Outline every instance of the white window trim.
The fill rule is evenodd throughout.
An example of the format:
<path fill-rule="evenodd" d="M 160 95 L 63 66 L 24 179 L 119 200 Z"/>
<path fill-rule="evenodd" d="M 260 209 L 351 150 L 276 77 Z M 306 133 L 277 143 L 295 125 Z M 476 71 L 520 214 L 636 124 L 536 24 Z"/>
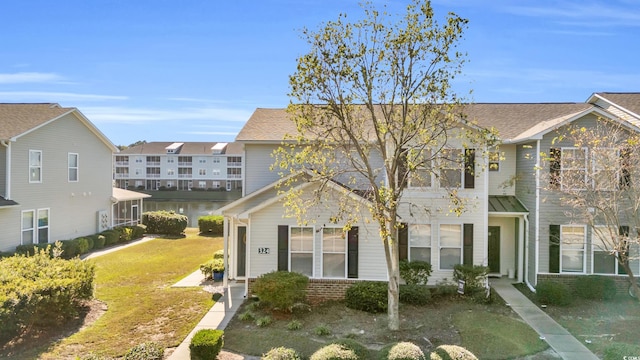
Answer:
<path fill-rule="evenodd" d="M 464 235 L 463 233 L 464 229 L 463 224 L 459 223 L 443 223 L 438 225 L 438 269 L 442 271 L 451 271 L 454 269 L 443 269 L 441 266 L 442 262 L 441 261 L 441 249 L 460 249 L 460 255 L 459 264 L 463 264 L 463 239 Z M 449 246 L 442 246 L 440 241 L 441 237 L 441 225 L 452 225 L 459 226 L 460 230 L 459 247 Z"/>
<path fill-rule="evenodd" d="M 73 153 L 69 152 L 68 155 L 68 182 L 79 182 L 79 154 L 77 153 Z M 76 158 L 76 165 L 75 167 L 71 166 L 70 157 L 74 155 Z M 72 180 L 70 176 L 71 174 L 71 170 L 73 169 L 77 170 L 76 171 L 76 179 Z"/>
<path fill-rule="evenodd" d="M 32 232 L 32 240 L 34 245 L 37 244 L 36 225 L 36 211 L 34 210 L 24 210 L 22 211 L 21 212 L 21 219 L 20 217 L 21 225 L 21 239 L 20 241 L 21 245 L 25 245 L 24 240 L 24 234 L 27 230 Z M 31 213 L 32 217 L 32 221 L 31 228 L 23 228 L 24 224 L 24 214 L 26 213 Z M 32 244 L 27 244 L 30 245 Z"/>
<path fill-rule="evenodd" d="M 30 149 L 29 151 L 28 164 L 28 175 L 29 183 L 42 183 L 43 177 L 43 151 L 41 150 L 34 150 Z M 32 153 L 37 153 L 39 154 L 40 162 L 39 166 L 33 166 L 31 163 L 31 157 Z M 32 180 L 31 175 L 31 171 L 34 167 L 39 169 L 39 175 L 40 175 L 38 180 Z"/>
<path fill-rule="evenodd" d="M 206 169 L 199 169 L 198 172 L 199 172 L 199 176 L 206 176 Z"/>
<path fill-rule="evenodd" d="M 586 225 L 572 224 L 565 225 L 561 225 L 560 234 L 560 255 L 559 264 L 560 270 L 559 268 L 560 273 L 571 274 L 585 274 L 587 269 L 586 260 L 587 250 L 586 245 L 587 235 L 587 231 Z M 583 254 L 582 259 L 582 272 L 570 271 L 563 271 L 563 247 L 564 243 L 563 238 L 563 229 L 566 227 L 582 227 L 584 232 L 583 245 L 582 250 Z M 573 251 L 576 251 L 580 249 L 570 249 Z"/>
<path fill-rule="evenodd" d="M 440 167 L 440 171 L 445 170 L 456 170 L 460 172 L 459 185 L 456 187 L 451 186 L 450 189 L 464 189 L 464 181 L 465 173 L 464 164 L 457 163 L 457 166 L 455 161 L 460 161 L 460 157 L 465 153 L 465 149 L 459 148 L 444 148 L 448 152 L 457 152 L 457 157 L 455 160 L 451 160 L 447 157 L 442 159 L 442 163 Z M 443 176 L 442 172 L 437 179 L 439 188 L 444 189 L 448 187 L 442 186 Z"/>
<path fill-rule="evenodd" d="M 40 208 L 42 209 L 37 209 L 36 214 L 36 233 L 37 243 L 40 243 L 40 233 L 39 231 L 46 228 L 47 230 L 48 236 L 47 243 L 51 242 L 50 230 L 51 220 L 51 215 L 50 208 Z M 40 212 L 42 211 L 46 211 L 47 213 L 47 225 L 41 227 L 38 223 L 40 216 Z"/>
<path fill-rule="evenodd" d="M 617 257 L 609 254 L 608 256 L 611 256 L 614 261 L 614 273 L 610 274 L 611 273 L 596 273 L 594 270 L 595 266 L 594 261 L 594 252 L 604 252 L 608 250 L 597 247 L 594 243 L 594 238 L 598 238 L 598 242 L 601 242 L 593 229 L 591 232 L 591 241 L 590 245 L 591 251 L 591 264 L 590 273 L 600 275 L 618 275 L 618 264 Z M 608 227 L 604 225 L 598 225 L 597 228 L 606 229 Z M 617 256 L 617 251 L 615 253 Z"/>
<path fill-rule="evenodd" d="M 292 265 L 292 254 L 311 254 L 312 263 L 311 264 L 311 274 L 310 278 L 315 278 L 315 258 L 316 238 L 315 233 L 316 235 L 315 226 L 289 226 L 289 254 L 288 258 L 289 262 L 288 267 L 293 272 Z M 300 229 L 309 228 L 312 230 L 312 251 L 292 251 L 292 229 L 294 228 L 302 228 Z"/>
<path fill-rule="evenodd" d="M 565 171 L 573 171 L 580 170 L 584 171 L 584 181 L 585 187 L 587 184 L 587 179 L 589 167 L 588 165 L 589 155 L 588 149 L 585 147 L 561 147 L 560 168 L 560 181 L 562 190 L 584 190 L 584 188 L 579 188 L 569 189 L 565 187 L 563 179 L 564 179 L 564 175 Z M 574 151 L 577 150 L 584 150 L 584 166 L 581 168 L 564 168 L 564 160 L 566 159 L 565 155 L 565 151 L 569 151 L 570 150 Z"/>
<path fill-rule="evenodd" d="M 348 253 L 347 233 L 340 227 L 323 227 L 321 231 L 321 237 L 320 241 L 321 247 L 321 270 L 322 278 L 331 279 L 346 279 L 348 274 L 348 262 L 347 251 Z M 344 255 L 345 264 L 344 269 L 344 277 L 324 277 L 324 258 L 325 254 L 340 254 Z M 344 252 L 326 251 L 324 249 L 324 229 L 336 229 L 342 231 L 342 236 L 344 243 Z"/>
<path fill-rule="evenodd" d="M 498 174 L 501 170 L 501 153 L 498 151 L 489 151 L 487 156 L 487 170 L 490 172 L 498 172 Z M 496 169 L 492 169 L 491 164 L 493 163 L 497 164 L 497 168 Z M 492 160 L 492 156 L 497 156 L 497 160 Z"/>
<path fill-rule="evenodd" d="M 409 224 L 408 233 L 408 252 L 407 256 L 410 261 L 414 261 L 411 256 L 412 248 L 419 248 L 423 249 L 429 247 L 431 256 L 433 256 L 433 232 L 434 226 L 431 224 L 415 223 L 417 224 Z M 429 246 L 412 246 L 411 244 L 412 234 L 411 230 L 413 226 L 429 226 L 429 237 L 430 241 Z M 431 258 L 427 260 L 429 263 L 433 263 Z"/>

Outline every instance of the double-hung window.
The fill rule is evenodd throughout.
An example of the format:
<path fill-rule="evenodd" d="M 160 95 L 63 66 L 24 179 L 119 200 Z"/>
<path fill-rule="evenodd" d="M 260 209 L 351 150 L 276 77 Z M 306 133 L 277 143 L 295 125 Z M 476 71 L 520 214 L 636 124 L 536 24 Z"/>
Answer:
<path fill-rule="evenodd" d="M 586 236 L 586 227 L 583 225 L 562 225 L 561 228 L 560 251 L 561 254 L 560 261 L 561 272 L 585 273 L 585 258 Z"/>
<path fill-rule="evenodd" d="M 441 224 L 439 228 L 439 242 L 440 246 L 439 250 L 440 254 L 439 269 L 444 270 L 449 270 L 453 269 L 455 265 L 462 263 L 462 224 Z"/>
<path fill-rule="evenodd" d="M 290 270 L 293 272 L 297 272 L 312 277 L 313 275 L 313 255 L 314 233 L 313 227 L 290 227 Z"/>
<path fill-rule="evenodd" d="M 322 229 L 322 255 L 323 277 L 328 278 L 346 278 L 346 234 L 342 228 L 325 228 Z"/>
<path fill-rule="evenodd" d="M 409 187 L 414 188 L 423 188 L 432 186 L 431 161 L 431 151 L 427 149 L 424 149 L 417 155 L 415 159 L 407 159 L 408 164 L 412 165 L 414 168 L 410 175 L 409 182 Z"/>
<path fill-rule="evenodd" d="M 498 172 L 500 169 L 500 152 L 496 151 L 492 151 L 488 153 L 488 170 Z"/>
<path fill-rule="evenodd" d="M 71 182 L 77 182 L 79 179 L 79 154 L 75 153 L 68 153 L 68 181 Z"/>
<path fill-rule="evenodd" d="M 621 166 L 620 155 L 618 150 L 613 148 L 593 148 L 591 152 L 592 169 L 593 173 L 592 177 L 594 189 L 598 190 L 609 191 L 616 190 L 620 182 L 619 174 Z"/>
<path fill-rule="evenodd" d="M 440 174 L 440 188 L 460 188 L 462 184 L 463 166 L 462 164 L 461 149 L 443 149 L 442 154 Z"/>
<path fill-rule="evenodd" d="M 37 225 L 38 243 L 49 243 L 49 209 L 37 209 Z"/>
<path fill-rule="evenodd" d="M 431 225 L 427 224 L 415 224 L 409 226 L 409 261 L 425 261 L 431 263 Z"/>
<path fill-rule="evenodd" d="M 591 239 L 592 259 L 592 272 L 595 274 L 617 274 L 617 261 L 615 256 L 615 251 L 613 251 L 613 238 L 618 232 L 611 232 L 614 230 L 604 226 L 598 226 L 592 233 Z"/>
<path fill-rule="evenodd" d="M 586 148 L 569 147 L 569 148 L 561 148 L 561 160 L 560 164 L 561 174 L 561 184 L 562 190 L 581 190 L 586 188 L 587 170 L 587 152 Z"/>
<path fill-rule="evenodd" d="M 42 150 L 29 150 L 29 183 L 42 183 Z"/>
<path fill-rule="evenodd" d="M 22 216 L 21 227 L 22 232 L 21 235 L 21 245 L 27 245 L 34 244 L 36 239 L 35 234 L 35 210 L 27 210 L 22 212 Z"/>

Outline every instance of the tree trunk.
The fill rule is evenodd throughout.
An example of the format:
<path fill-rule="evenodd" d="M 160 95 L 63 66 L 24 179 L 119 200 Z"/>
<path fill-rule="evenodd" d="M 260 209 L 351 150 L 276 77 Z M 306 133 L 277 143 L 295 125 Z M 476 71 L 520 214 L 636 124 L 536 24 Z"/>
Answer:
<path fill-rule="evenodd" d="M 388 283 L 388 307 L 387 311 L 388 315 L 388 328 L 392 331 L 396 331 L 400 329 L 399 307 L 399 282 L 400 278 L 399 273 L 399 249 L 397 235 L 394 235 L 396 231 L 389 231 L 389 234 L 385 243 L 385 254 L 387 259 Z M 388 229 L 394 229 L 395 224 L 391 220 L 391 224 L 388 224 Z"/>
<path fill-rule="evenodd" d="M 627 274 L 630 285 L 631 288 L 634 294 L 636 299 L 640 299 L 640 288 L 638 285 L 638 283 L 635 278 L 632 270 L 627 259 L 627 261 L 620 261 L 620 258 L 619 260 L 619 265 L 621 265 L 625 270 Z"/>

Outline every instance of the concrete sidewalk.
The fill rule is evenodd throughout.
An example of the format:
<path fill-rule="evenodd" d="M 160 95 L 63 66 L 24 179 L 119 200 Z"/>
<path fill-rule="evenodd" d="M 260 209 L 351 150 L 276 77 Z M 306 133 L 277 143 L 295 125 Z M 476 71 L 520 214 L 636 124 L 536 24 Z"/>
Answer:
<path fill-rule="evenodd" d="M 557 354 L 566 360 L 597 360 L 598 358 L 584 345 L 574 337 L 570 333 L 534 304 L 524 295 L 514 287 L 511 280 L 507 279 L 490 279 L 490 285 L 517 314 L 544 339 Z"/>
<path fill-rule="evenodd" d="M 233 282 L 223 289 L 223 295 L 205 315 L 196 326 L 169 357 L 169 360 L 190 360 L 189 344 L 193 336 L 198 330 L 205 329 L 218 329 L 223 330 L 227 325 L 245 299 L 244 294 L 245 288 L 243 283 L 237 283 Z M 174 287 L 202 286 L 205 282 L 201 272 L 198 270 L 174 285 Z"/>

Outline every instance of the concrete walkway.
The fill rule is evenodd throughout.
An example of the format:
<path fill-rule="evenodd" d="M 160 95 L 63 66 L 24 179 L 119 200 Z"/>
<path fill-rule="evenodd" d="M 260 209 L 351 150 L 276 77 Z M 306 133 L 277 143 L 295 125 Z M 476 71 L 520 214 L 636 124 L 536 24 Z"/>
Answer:
<path fill-rule="evenodd" d="M 565 360 L 596 360 L 598 359 L 590 350 L 574 337 L 570 333 L 534 304 L 523 294 L 513 286 L 512 281 L 507 279 L 490 279 L 490 285 L 516 313 L 546 341 L 555 352 Z"/>
<path fill-rule="evenodd" d="M 245 299 L 244 294 L 245 288 L 243 283 L 230 282 L 227 287 L 222 289 L 223 295 L 205 315 L 191 332 L 182 342 L 170 356 L 168 360 L 190 360 L 189 345 L 193 336 L 198 330 L 205 329 L 218 329 L 223 330 L 227 325 Z M 182 287 L 207 286 L 203 276 L 199 270 L 176 283 L 173 287 Z"/>

